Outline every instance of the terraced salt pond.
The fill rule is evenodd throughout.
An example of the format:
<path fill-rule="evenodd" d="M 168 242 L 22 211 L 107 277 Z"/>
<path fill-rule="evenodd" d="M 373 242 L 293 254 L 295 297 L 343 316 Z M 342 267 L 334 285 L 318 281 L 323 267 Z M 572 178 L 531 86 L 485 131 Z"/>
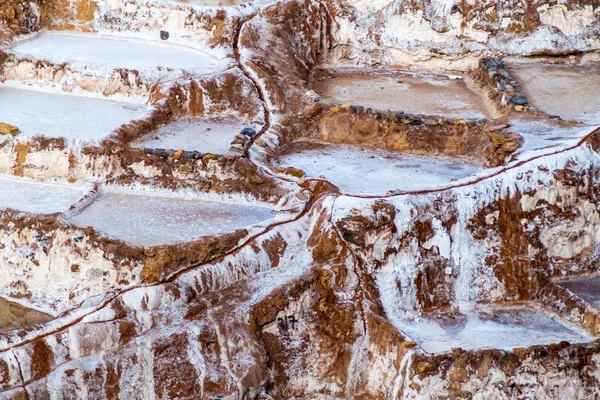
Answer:
<path fill-rule="evenodd" d="M 56 184 L 45 182 L 44 183 L 22 178 L 4 177 L 0 177 L 0 209 L 6 209 L 8 208 L 20 211 L 43 214 L 48 214 L 65 211 L 78 201 L 85 195 L 85 191 L 81 187 L 64 184 Z"/>
<path fill-rule="evenodd" d="M 557 283 L 560 286 L 567 289 L 575 295 L 587 302 L 593 307 L 600 308 L 600 277 L 589 277 L 585 278 L 574 279 Z"/>
<path fill-rule="evenodd" d="M 600 87 L 600 66 L 560 65 L 528 64 L 509 64 L 509 69 L 522 86 L 522 90 L 532 105 L 540 110 L 550 114 L 558 115 L 565 120 L 575 120 L 590 124 L 600 124 Z"/>
<path fill-rule="evenodd" d="M 444 187 L 451 184 L 455 181 L 475 174 L 482 170 L 481 166 L 462 160 L 440 157 L 411 155 L 379 150 L 372 150 L 353 145 L 343 145 L 309 142 L 296 142 L 286 148 L 276 161 L 276 165 L 284 167 L 291 166 L 302 170 L 310 177 L 322 177 L 336 185 L 345 193 L 360 194 L 383 194 L 395 191 L 416 191 Z"/>
<path fill-rule="evenodd" d="M 463 80 L 441 75 L 393 72 L 386 73 L 371 71 L 350 71 L 335 73 L 324 72 L 319 74 L 313 86 L 314 91 L 323 97 L 336 102 L 362 106 L 380 110 L 389 110 L 414 114 L 438 115 L 450 117 L 459 116 L 465 118 L 486 118 L 490 116 L 483 100 L 468 88 Z"/>
<path fill-rule="evenodd" d="M 461 348 L 467 350 L 489 348 L 509 350 L 515 348 L 536 345 L 546 345 L 563 341 L 574 343 L 584 343 L 595 339 L 581 329 L 572 326 L 564 322 L 557 316 L 528 305 L 519 305 L 515 306 L 499 306 L 481 307 L 465 313 L 455 313 L 449 312 L 426 315 L 416 320 L 402 320 L 395 323 L 397 327 L 406 334 L 428 353 L 440 353 L 449 351 L 455 348 Z"/>
<path fill-rule="evenodd" d="M 48 322 L 54 318 L 52 316 L 36 310 L 24 307 L 16 303 L 0 298 L 0 333 L 6 332 L 18 328 L 25 328 L 37 324 Z"/>
<path fill-rule="evenodd" d="M 123 124 L 142 117 L 146 111 L 145 107 L 130 104 L 107 100 L 76 96 L 41 92 L 4 87 L 0 87 L 0 121 L 19 127 L 23 135 L 32 136 L 41 136 L 85 140 L 100 140 L 106 137 Z"/>
<path fill-rule="evenodd" d="M 160 127 L 155 131 L 133 144 L 134 147 L 151 148 L 176 149 L 182 149 L 192 151 L 198 151 L 202 153 L 223 154 L 227 152 L 233 139 L 245 126 L 241 121 L 221 120 L 208 120 L 200 118 L 190 117 L 182 117 Z"/>
<path fill-rule="evenodd" d="M 574 123 L 567 123 L 546 118 L 531 118 L 524 117 L 520 118 L 513 118 L 507 121 L 509 131 L 517 133 L 523 137 L 523 144 L 513 155 L 513 159 L 519 159 L 526 154 L 531 155 L 545 153 L 549 150 L 556 151 L 575 145 L 588 135 L 594 131 L 596 127 Z"/>
<path fill-rule="evenodd" d="M 134 245 L 149 246 L 194 240 L 204 236 L 228 233 L 273 218 L 272 209 L 267 206 L 194 200 L 154 196 L 142 193 L 128 194 L 109 192 L 101 192 L 98 198 L 81 212 L 69 218 L 69 222 L 82 227 L 92 226 L 95 230 L 100 231 L 114 238 L 128 242 Z"/>
<path fill-rule="evenodd" d="M 185 70 L 192 70 L 196 72 L 212 72 L 220 69 L 218 60 L 207 53 L 183 47 L 160 42 L 145 42 L 113 37 L 103 37 L 80 34 L 67 34 L 50 32 L 28 42 L 17 45 L 11 50 L 18 56 L 23 56 L 46 60 L 57 63 L 68 62 L 79 64 L 84 67 L 117 68 L 124 68 L 136 70 L 145 70 L 154 69 L 158 67 Z"/>

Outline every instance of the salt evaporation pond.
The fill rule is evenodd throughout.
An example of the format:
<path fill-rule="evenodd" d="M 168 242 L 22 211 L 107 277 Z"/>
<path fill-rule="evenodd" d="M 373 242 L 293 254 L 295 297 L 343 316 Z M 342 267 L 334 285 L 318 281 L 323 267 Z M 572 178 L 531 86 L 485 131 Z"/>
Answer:
<path fill-rule="evenodd" d="M 455 181 L 475 174 L 482 170 L 481 166 L 461 160 L 443 157 L 419 156 L 380 150 L 372 150 L 354 145 L 344 145 L 308 142 L 296 142 L 289 146 L 275 162 L 281 166 L 292 166 L 302 170 L 310 177 L 322 177 L 336 185 L 345 193 L 362 194 L 384 194 L 391 191 L 417 191 L 444 187 L 450 185 Z"/>
<path fill-rule="evenodd" d="M 122 38 L 97 37 L 90 35 L 74 35 L 58 33 L 47 33 L 31 41 L 17 45 L 11 50 L 18 55 L 32 57 L 58 63 L 65 62 L 74 62 L 86 66 L 121 68 L 140 70 L 156 69 L 157 67 L 208 72 L 219 71 L 218 61 L 209 54 L 200 51 L 165 43 L 153 42 L 153 43 L 130 40 Z"/>
<path fill-rule="evenodd" d="M 15 329 L 22 328 L 26 328 L 30 326 L 51 321 L 53 318 L 52 316 L 36 310 L 24 307 L 19 304 L 0 298 L 0 332 L 6 332 Z"/>
<path fill-rule="evenodd" d="M 510 72 L 516 77 L 529 101 L 536 108 L 549 114 L 559 115 L 564 120 L 576 120 L 590 124 L 600 124 L 600 81 L 600 66 L 556 65 L 532 64 L 515 64 L 509 66 Z"/>
<path fill-rule="evenodd" d="M 565 281 L 557 283 L 560 286 L 568 290 L 578 297 L 589 303 L 592 307 L 600 308 L 600 277 L 589 277 L 587 278 L 582 278 Z"/>
<path fill-rule="evenodd" d="M 44 183 L 22 178 L 4 177 L 0 177 L 0 208 L 5 209 L 9 208 L 19 211 L 43 214 L 48 214 L 65 211 L 82 198 L 85 194 L 81 187 L 44 182 Z"/>
<path fill-rule="evenodd" d="M 160 127 L 155 131 L 133 144 L 133 147 L 175 149 L 182 149 L 192 151 L 198 151 L 202 153 L 223 154 L 227 152 L 233 139 L 246 126 L 240 121 L 222 121 L 216 120 L 212 121 L 200 118 L 190 117 L 182 117 Z"/>
<path fill-rule="evenodd" d="M 100 140 L 111 134 L 115 129 L 132 120 L 140 118 L 146 113 L 146 109 L 141 106 L 107 100 L 70 95 L 66 95 L 33 91 L 4 87 L 0 87 L 0 121 L 19 127 L 21 134 L 29 136 L 41 136 L 85 140 Z"/>
<path fill-rule="evenodd" d="M 508 131 L 520 134 L 524 140 L 522 145 L 512 156 L 518 159 L 522 154 L 551 149 L 555 151 L 575 145 L 595 129 L 589 126 L 575 123 L 567 123 L 560 121 L 550 119 L 530 118 L 522 117 L 524 118 L 512 118 L 506 122 L 510 125 Z"/>
<path fill-rule="evenodd" d="M 319 95 L 337 102 L 368 107 L 380 110 L 389 110 L 414 114 L 438 115 L 450 117 L 459 116 L 465 118 L 486 118 L 488 114 L 485 104 L 475 93 L 469 90 L 462 79 L 454 79 L 444 76 L 425 74 L 365 72 L 346 72 L 332 75 L 329 79 L 326 74 L 318 78 L 314 85 L 314 89 Z"/>
<path fill-rule="evenodd" d="M 153 196 L 149 194 L 127 194 L 107 192 L 101 192 L 98 198 L 89 206 L 79 213 L 69 218 L 69 222 L 81 227 L 91 226 L 96 230 L 134 245 L 149 246 L 194 240 L 204 236 L 215 235 L 232 232 L 272 218 L 272 208 L 259 205 L 249 205 L 242 203 L 225 203 L 213 201 L 189 200 L 176 198 Z"/>
<path fill-rule="evenodd" d="M 567 324 L 554 315 L 541 311 L 533 306 L 520 305 L 516 306 L 500 306 L 482 307 L 463 314 L 450 312 L 423 316 L 417 320 L 402 320 L 396 322 L 396 326 L 418 344 L 425 351 L 431 353 L 443 353 L 458 347 L 467 350 L 490 348 L 509 350 L 515 348 L 522 348 L 534 345 L 546 345 L 563 341 L 574 343 L 582 343 L 594 340 L 592 336 L 580 329 Z"/>

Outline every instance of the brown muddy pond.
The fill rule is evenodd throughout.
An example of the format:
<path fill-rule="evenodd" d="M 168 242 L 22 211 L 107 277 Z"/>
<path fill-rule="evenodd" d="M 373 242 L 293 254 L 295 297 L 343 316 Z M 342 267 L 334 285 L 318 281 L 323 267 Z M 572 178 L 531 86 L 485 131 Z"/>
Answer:
<path fill-rule="evenodd" d="M 490 118 L 491 116 L 483 100 L 474 92 L 469 89 L 464 80 L 459 77 L 409 72 L 389 72 L 344 70 L 340 72 L 321 71 L 317 76 L 312 86 L 313 90 L 321 96 L 338 103 L 357 105 L 379 110 L 388 110 L 413 114 L 437 115 L 449 117 L 458 116 L 464 118 Z"/>
<path fill-rule="evenodd" d="M 509 66 L 509 70 L 522 86 L 522 90 L 534 107 L 549 114 L 559 115 L 564 120 L 575 120 L 590 124 L 600 124 L 600 73 L 600 66 L 558 65 L 530 64 L 515 64 Z"/>
<path fill-rule="evenodd" d="M 16 303 L 0 298 L 0 334 L 15 329 L 22 328 L 26 328 L 30 326 L 51 321 L 54 317 L 51 316 L 40 311 L 28 308 Z"/>

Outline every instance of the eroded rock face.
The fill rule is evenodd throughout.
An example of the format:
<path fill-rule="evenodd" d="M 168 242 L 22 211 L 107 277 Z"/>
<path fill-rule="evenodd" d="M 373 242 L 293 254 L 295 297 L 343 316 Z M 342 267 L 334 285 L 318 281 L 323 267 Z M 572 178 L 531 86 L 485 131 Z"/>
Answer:
<path fill-rule="evenodd" d="M 429 63 L 436 66 L 438 56 L 449 58 L 456 69 L 468 68 L 476 59 L 473 55 L 490 50 L 515 55 L 563 55 L 596 49 L 598 44 L 595 37 L 597 20 L 596 9 L 598 5 L 581 1 L 571 1 L 559 4 L 536 1 L 525 3 L 517 1 L 463 1 L 451 2 L 435 1 L 431 2 L 409 1 L 396 2 L 383 0 L 367 2 L 351 0 L 331 3 L 332 13 L 337 16 L 334 32 L 336 50 L 332 55 L 334 59 L 353 64 L 360 62 L 380 62 L 396 64 Z"/>
<path fill-rule="evenodd" d="M 559 55 L 597 49 L 597 4 L 497 2 L 343 1 L 327 2 L 287 0 L 266 4 L 214 8 L 167 2 L 94 1 L 53 1 L 43 4 L 11 2 L 0 5 L 0 39 L 44 27 L 94 32 L 120 32 L 159 36 L 164 41 L 212 49 L 231 62 L 223 71 L 203 76 L 166 74 L 157 82 L 130 69 L 96 77 L 65 65 L 24 60 L 0 53 L 2 80 L 97 96 L 149 97 L 150 108 L 144 117 L 119 127 L 106 141 L 93 145 L 44 137 L 22 138 L 12 126 L 0 126 L 0 172 L 40 180 L 99 181 L 124 188 L 197 192 L 272 203 L 278 214 L 270 224 L 185 243 L 147 247 L 132 246 L 88 228 L 75 228 L 64 218 L 87 204 L 85 199 L 65 213 L 39 216 L 8 210 L 1 212 L 0 294 L 52 314 L 55 320 L 0 334 L 0 398 L 257 399 L 335 399 L 521 397 L 590 398 L 600 391 L 597 373 L 600 343 L 555 343 L 511 349 L 494 348 L 430 353 L 404 333 L 401 322 L 443 312 L 453 313 L 482 305 L 515 304 L 552 312 L 596 337 L 600 329 L 600 312 L 555 283 L 554 279 L 596 273 L 600 234 L 598 132 L 592 128 L 577 144 L 550 152 L 546 147 L 516 162 L 509 161 L 528 141 L 504 122 L 388 112 L 326 102 L 307 87 L 318 65 L 325 62 L 380 64 L 420 63 L 466 70 L 502 116 L 549 117 L 532 109 L 498 59 L 478 57 L 489 50 L 512 55 Z M 279 171 L 268 164 L 287 145 L 300 138 L 422 155 L 464 158 L 493 168 L 442 188 L 386 195 L 343 196 L 334 184 L 290 166 Z M 129 144 L 176 117 L 224 117 L 233 112 L 246 122 L 237 154 L 217 155 L 173 149 L 137 149 Z"/>
<path fill-rule="evenodd" d="M 0 41 L 11 39 L 14 35 L 25 34 L 38 31 L 46 14 L 44 2 L 30 1 L 11 1 L 0 4 Z M 1 56 L 0 63 L 1 65 Z"/>

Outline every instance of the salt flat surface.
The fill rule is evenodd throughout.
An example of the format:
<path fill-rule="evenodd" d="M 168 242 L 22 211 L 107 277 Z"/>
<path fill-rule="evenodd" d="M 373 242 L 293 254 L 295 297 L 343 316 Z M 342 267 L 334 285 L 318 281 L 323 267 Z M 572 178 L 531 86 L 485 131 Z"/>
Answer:
<path fill-rule="evenodd" d="M 512 132 L 520 134 L 524 138 L 524 143 L 517 151 L 515 155 L 521 154 L 527 152 L 548 149 L 552 149 L 557 150 L 575 145 L 591 132 L 589 126 L 580 124 L 568 124 L 546 118 L 541 119 L 513 118 L 506 122 L 511 126 L 507 129 Z"/>
<path fill-rule="evenodd" d="M 143 116 L 146 111 L 144 107 L 113 101 L 68 95 L 63 95 L 4 87 L 0 87 L 0 122 L 8 123 L 19 127 L 22 133 L 28 136 L 62 137 L 69 139 L 92 140 L 99 140 L 107 137 L 110 133 L 123 124 Z"/>
<path fill-rule="evenodd" d="M 86 66 L 94 66 L 140 70 L 154 69 L 158 67 L 188 70 L 189 69 L 211 72 L 219 69 L 217 60 L 206 53 L 199 51 L 176 46 L 170 46 L 166 43 L 159 42 L 151 43 L 132 41 L 121 38 L 112 38 L 96 37 L 89 35 L 73 35 L 54 33 L 47 33 L 32 41 L 15 46 L 12 51 L 18 55 L 38 58 L 58 63 L 63 62 L 73 62 Z"/>
<path fill-rule="evenodd" d="M 0 208 L 4 209 L 9 208 L 20 211 L 43 214 L 48 214 L 65 211 L 82 198 L 86 194 L 80 187 L 74 186 L 38 182 L 33 180 L 8 177 L 0 177 Z"/>
<path fill-rule="evenodd" d="M 479 172 L 482 168 L 478 165 L 455 159 L 429 156 L 425 157 L 380 150 L 372 150 L 352 145 L 338 145 L 308 142 L 297 142 L 288 147 L 275 163 L 281 166 L 291 166 L 303 170 L 309 177 L 322 177 L 336 185 L 345 193 L 362 194 L 384 194 L 390 191 L 416 191 L 444 187 L 456 180 L 470 176 Z"/>
<path fill-rule="evenodd" d="M 81 212 L 69 218 L 70 223 L 83 227 L 92 226 L 95 230 L 103 232 L 110 236 L 136 245 L 149 246 L 192 240 L 205 236 L 227 233 L 264 221 L 273 217 L 271 208 L 263 206 L 172 198 L 101 192 L 97 200 Z"/>
<path fill-rule="evenodd" d="M 593 307 L 600 308 L 600 277 L 596 277 L 592 278 L 584 278 L 571 280 L 567 281 L 559 282 L 558 285 L 570 291 L 575 295 L 587 302 Z"/>
<path fill-rule="evenodd" d="M 438 115 L 451 117 L 458 116 L 465 118 L 483 118 L 488 116 L 483 100 L 467 88 L 462 79 L 453 79 L 443 76 L 424 74 L 411 74 L 405 73 L 385 74 L 365 71 L 365 72 L 349 72 L 331 75 L 333 77 L 315 81 L 314 90 L 322 96 L 337 102 L 363 106 L 381 110 L 391 110 L 414 114 Z"/>
<path fill-rule="evenodd" d="M 160 127 L 156 131 L 149 134 L 133 145 L 135 147 L 174 149 L 182 149 L 192 151 L 198 151 L 203 153 L 222 154 L 228 151 L 231 143 L 234 138 L 245 126 L 241 121 L 210 121 L 202 118 L 184 117 L 175 120 L 167 124 Z"/>
<path fill-rule="evenodd" d="M 52 316 L 36 310 L 24 307 L 16 303 L 11 302 L 0 297 L 0 332 L 7 332 L 7 331 L 19 328 L 25 328 L 33 325 L 47 322 L 53 319 Z"/>
<path fill-rule="evenodd" d="M 551 65 L 535 64 L 515 64 L 509 66 L 510 71 L 516 77 L 529 101 L 533 106 L 547 113 L 561 116 L 565 120 L 576 120 L 590 124 L 600 124 L 600 81 L 600 66 Z"/>
<path fill-rule="evenodd" d="M 464 314 L 458 313 L 442 313 L 423 317 L 418 320 L 404 320 L 396 322 L 397 327 L 420 345 L 428 353 L 439 353 L 449 351 L 454 348 L 461 348 L 467 350 L 489 348 L 494 348 L 508 350 L 519 347 L 526 347 L 534 345 L 544 345 L 566 341 L 574 343 L 588 342 L 595 339 L 584 331 L 567 324 L 554 315 L 543 312 L 533 306 L 502 306 L 482 307 Z"/>

